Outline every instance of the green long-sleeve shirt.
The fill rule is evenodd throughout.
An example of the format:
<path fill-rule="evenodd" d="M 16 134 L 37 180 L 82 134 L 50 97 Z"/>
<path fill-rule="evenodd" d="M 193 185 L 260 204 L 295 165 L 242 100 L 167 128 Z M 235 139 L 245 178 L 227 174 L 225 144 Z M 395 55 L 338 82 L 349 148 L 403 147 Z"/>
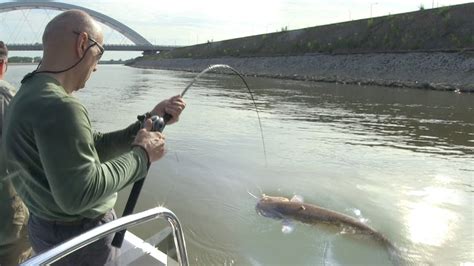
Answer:
<path fill-rule="evenodd" d="M 138 180 L 145 177 L 147 169 L 147 156 L 144 150 L 137 147 L 131 148 L 131 143 L 140 127 L 138 121 L 123 130 L 105 134 L 93 133 L 86 108 L 74 97 L 66 93 L 64 89 L 55 79 L 43 74 L 36 74 L 24 82 L 7 110 L 3 135 L 4 150 L 6 158 L 8 175 L 12 180 L 15 187 L 31 213 L 45 219 L 67 221 L 75 220 L 83 217 L 94 218 L 112 208 L 116 202 L 117 191 Z"/>

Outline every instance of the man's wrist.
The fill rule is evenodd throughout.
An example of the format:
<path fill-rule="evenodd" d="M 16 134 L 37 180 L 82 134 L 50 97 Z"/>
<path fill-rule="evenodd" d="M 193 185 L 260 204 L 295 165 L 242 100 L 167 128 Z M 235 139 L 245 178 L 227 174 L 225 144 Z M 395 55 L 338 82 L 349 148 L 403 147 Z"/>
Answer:
<path fill-rule="evenodd" d="M 150 157 L 146 149 L 142 145 L 138 144 L 132 144 L 132 148 L 135 148 L 136 147 L 144 152 L 146 156 L 147 167 L 147 171 L 149 169 L 151 164 Z"/>

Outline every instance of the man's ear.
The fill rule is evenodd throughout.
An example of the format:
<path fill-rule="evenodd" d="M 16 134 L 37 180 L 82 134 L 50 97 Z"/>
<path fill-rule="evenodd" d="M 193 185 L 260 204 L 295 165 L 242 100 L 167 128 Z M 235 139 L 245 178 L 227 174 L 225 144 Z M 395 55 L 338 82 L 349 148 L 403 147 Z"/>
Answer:
<path fill-rule="evenodd" d="M 7 68 L 7 64 L 5 59 L 0 59 L 0 74 L 4 74 L 6 72 Z"/>
<path fill-rule="evenodd" d="M 81 33 L 77 35 L 77 37 L 75 45 L 76 49 L 75 49 L 77 54 L 79 58 L 83 57 L 87 48 L 87 42 L 88 38 L 87 33 L 83 32 L 81 32 Z"/>

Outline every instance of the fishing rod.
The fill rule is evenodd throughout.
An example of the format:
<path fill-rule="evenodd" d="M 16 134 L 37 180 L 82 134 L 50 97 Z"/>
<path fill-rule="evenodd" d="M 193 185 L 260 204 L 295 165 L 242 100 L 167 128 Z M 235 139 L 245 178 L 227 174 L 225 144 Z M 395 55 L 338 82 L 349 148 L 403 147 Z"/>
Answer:
<path fill-rule="evenodd" d="M 220 68 L 228 69 L 232 71 L 240 77 L 247 89 L 250 95 L 256 111 L 259 124 L 264 155 L 266 164 L 267 162 L 267 158 L 265 145 L 263 133 L 263 129 L 258 109 L 252 92 L 243 76 L 236 70 L 228 65 L 222 64 L 216 64 L 208 67 L 195 76 L 193 80 L 187 85 L 180 95 L 182 98 L 189 89 L 201 76 L 207 72 L 215 69 Z M 122 217 L 128 215 L 132 214 L 136 205 L 146 177 L 135 182 L 133 186 L 128 199 L 125 207 L 123 213 Z M 138 117 L 138 119 L 144 121 L 148 118 L 152 120 L 152 131 L 157 131 L 162 132 L 164 129 L 167 123 L 171 120 L 172 116 L 166 112 L 163 118 L 156 116 L 151 116 L 148 112 L 147 115 L 143 115 Z M 125 229 L 121 231 L 116 233 L 111 244 L 119 249 L 122 245 L 126 231 Z"/>

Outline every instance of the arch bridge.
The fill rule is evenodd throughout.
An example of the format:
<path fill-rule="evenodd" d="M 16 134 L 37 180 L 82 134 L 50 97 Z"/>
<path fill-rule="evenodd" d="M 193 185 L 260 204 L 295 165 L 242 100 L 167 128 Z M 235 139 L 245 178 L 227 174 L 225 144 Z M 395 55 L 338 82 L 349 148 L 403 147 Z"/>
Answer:
<path fill-rule="evenodd" d="M 143 54 L 154 54 L 157 52 L 171 50 L 178 46 L 174 46 L 154 45 L 151 43 L 138 33 L 124 24 L 108 16 L 93 10 L 79 6 L 65 3 L 48 1 L 25 1 L 20 1 L 0 3 L 0 13 L 10 12 L 18 10 L 31 9 L 47 9 L 63 11 L 74 9 L 78 9 L 86 12 L 99 22 L 100 22 L 118 32 L 135 44 L 133 45 L 114 45 L 106 44 L 104 45 L 105 49 L 115 51 L 143 51 Z M 8 44 L 9 50 L 24 51 L 42 50 L 42 46 L 39 42 L 34 44 Z"/>

